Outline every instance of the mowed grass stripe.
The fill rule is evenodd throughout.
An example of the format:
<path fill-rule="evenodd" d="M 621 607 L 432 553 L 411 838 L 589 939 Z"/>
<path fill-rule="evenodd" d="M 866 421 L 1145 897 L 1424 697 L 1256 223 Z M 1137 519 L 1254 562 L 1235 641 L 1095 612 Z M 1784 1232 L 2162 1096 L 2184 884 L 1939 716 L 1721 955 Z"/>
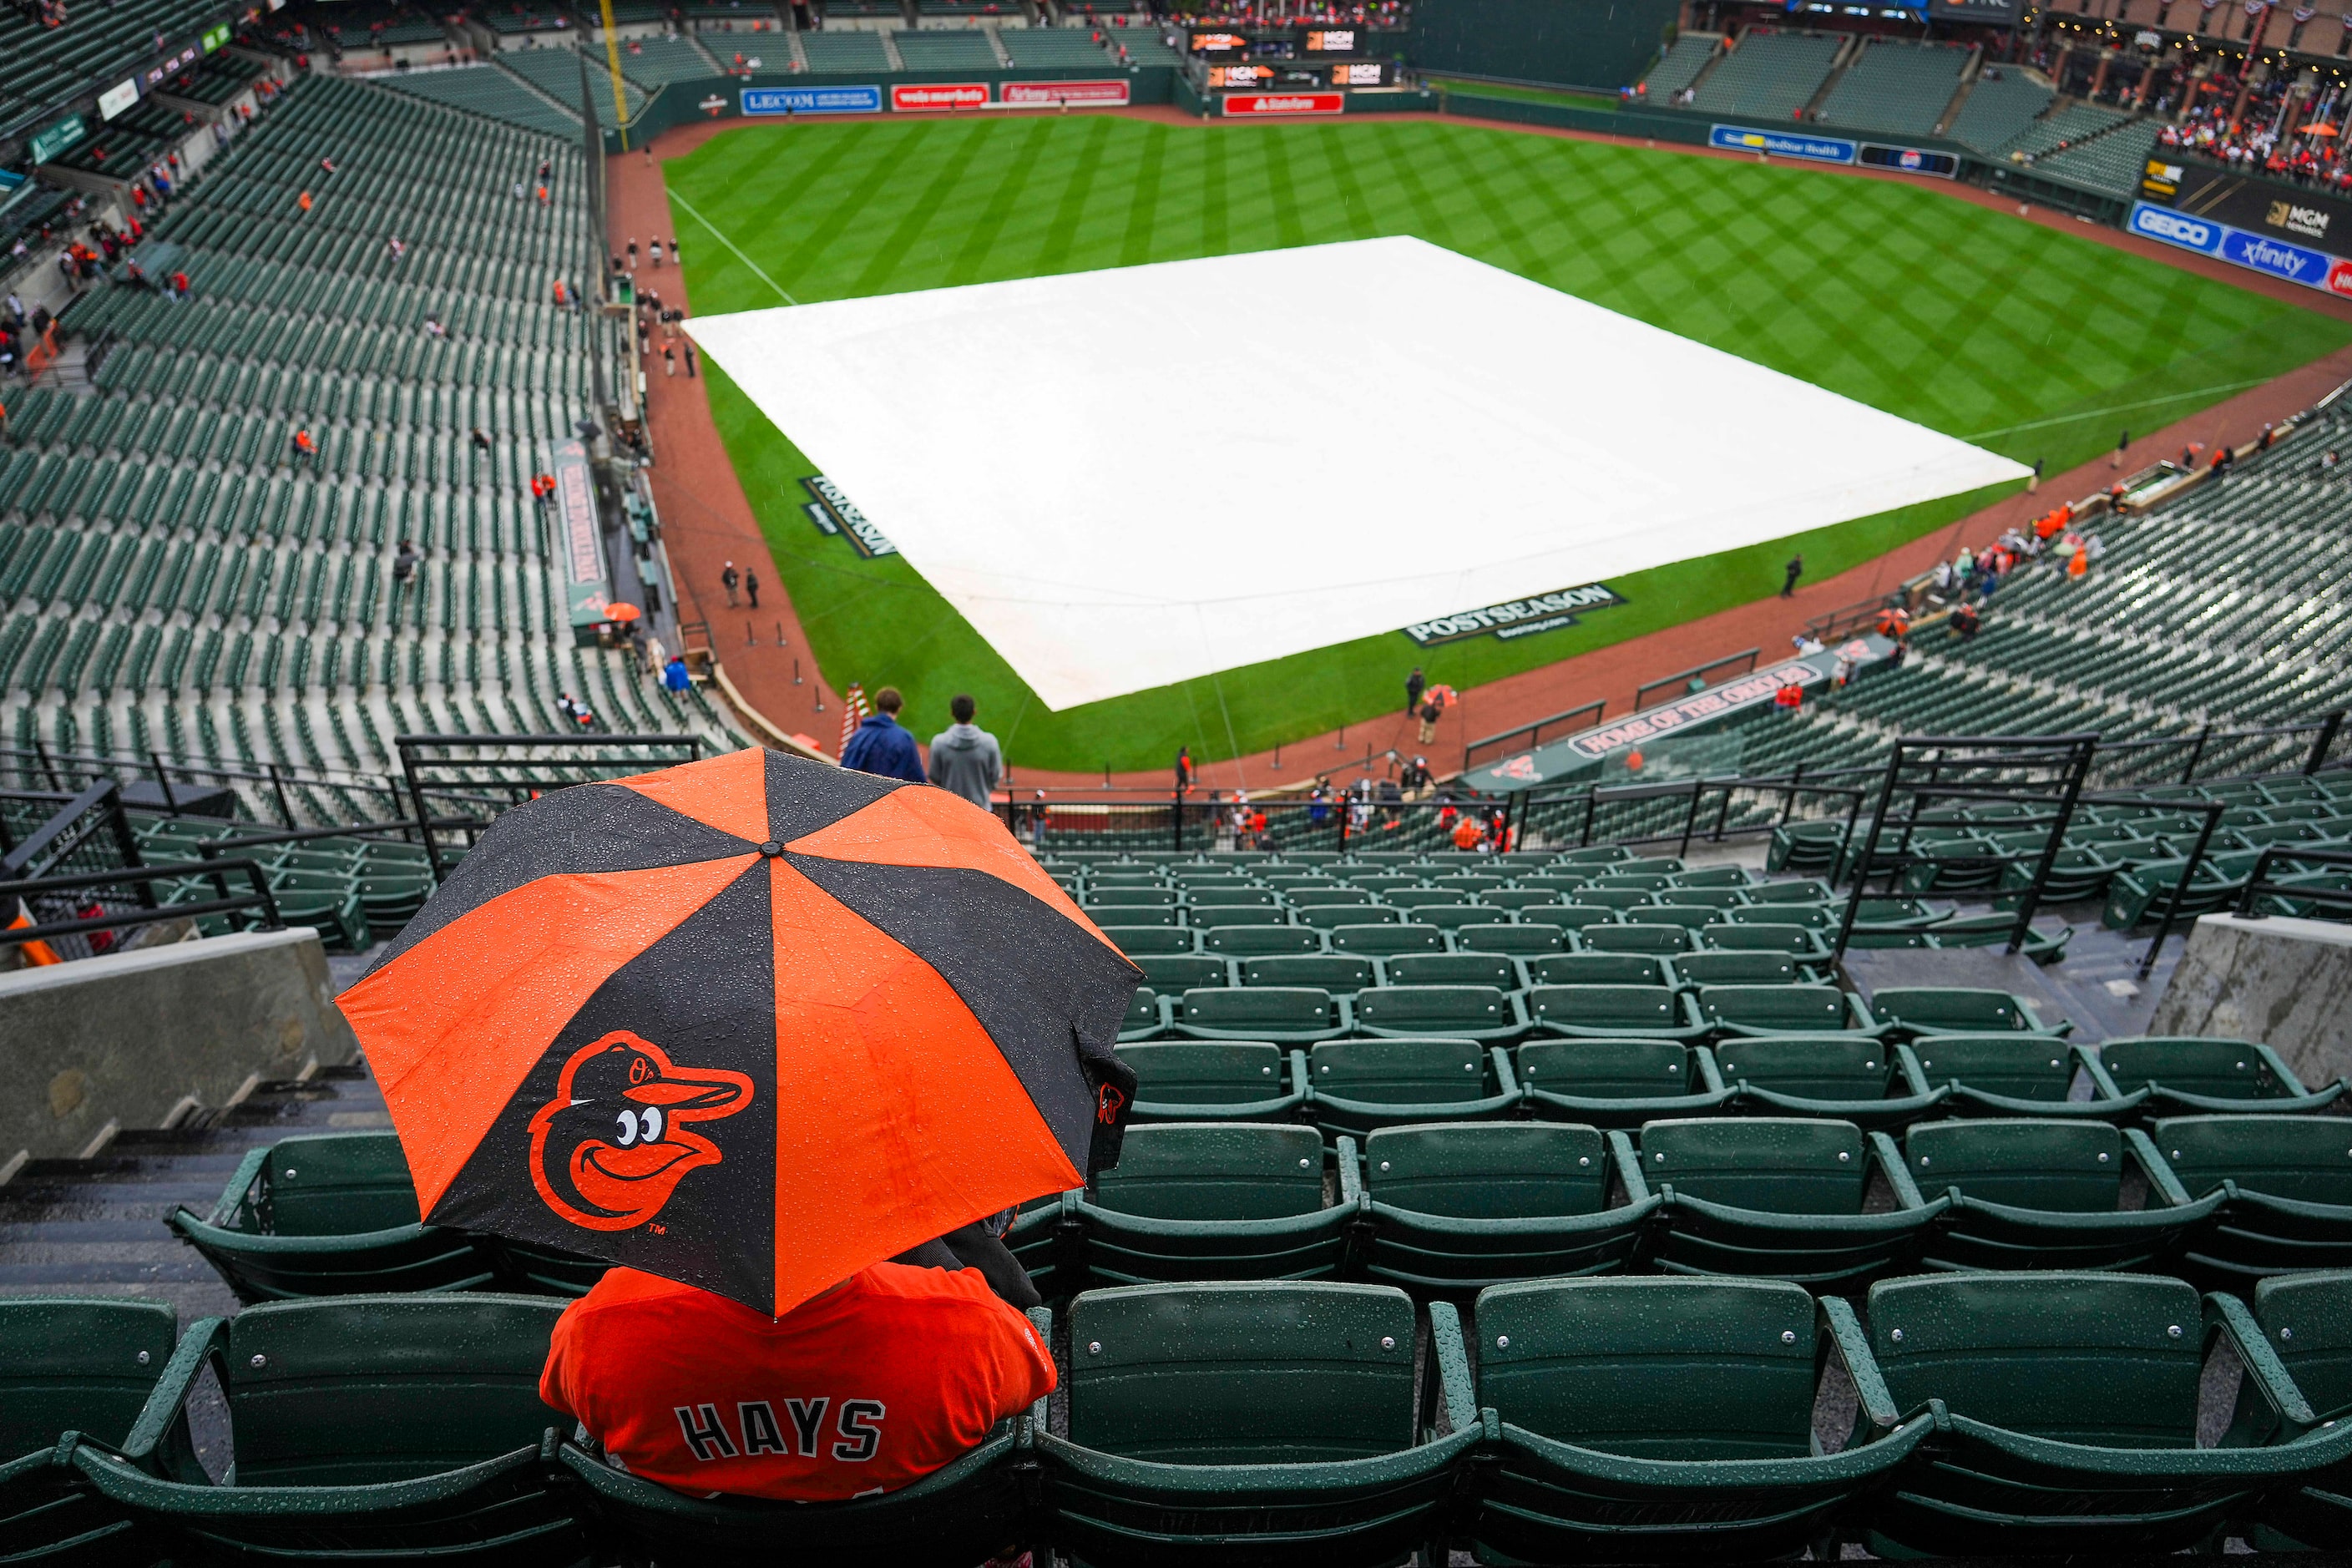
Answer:
<path fill-rule="evenodd" d="M 667 169 L 675 188 L 796 297 L 821 300 L 1393 234 L 1412 234 L 1899 416 L 2059 470 L 2107 450 L 2122 426 L 2170 420 L 2344 345 L 2352 332 L 2334 320 L 1916 187 L 1452 124 L 1366 121 L 1210 129 L 1080 115 L 752 127 L 722 134 Z M 942 721 L 948 695 L 971 690 L 1020 767 L 1161 767 L 1180 743 L 1208 758 L 1386 713 L 1408 665 L 1463 689 L 1774 592 L 1790 549 L 1823 576 L 1943 525 L 1995 497 L 1963 497 L 1616 581 L 1632 602 L 1573 628 L 1512 644 L 1475 640 L 1422 653 L 1394 633 L 1060 714 L 1051 713 L 901 557 L 866 561 L 811 528 L 798 508 L 798 477 L 818 470 L 719 374 L 709 381 L 714 412 L 827 678 L 904 689 L 919 727 Z M 714 243 L 688 265 L 699 310 L 769 308 L 776 296 Z M 1283 301 L 1170 300 L 1170 312 L 1225 312 L 1284 341 Z M 1719 419 L 1770 418 L 1772 411 L 1695 405 L 1692 440 Z M 1200 470 L 1203 506 L 1241 475 Z M 1475 547 L 1476 518 L 1431 548 Z M 1137 483 L 1195 483 L 1193 471 L 1174 467 Z M 1382 436 L 1365 434 L 1363 461 L 1380 464 Z M 1213 409 L 1176 413 L 1213 432 Z"/>

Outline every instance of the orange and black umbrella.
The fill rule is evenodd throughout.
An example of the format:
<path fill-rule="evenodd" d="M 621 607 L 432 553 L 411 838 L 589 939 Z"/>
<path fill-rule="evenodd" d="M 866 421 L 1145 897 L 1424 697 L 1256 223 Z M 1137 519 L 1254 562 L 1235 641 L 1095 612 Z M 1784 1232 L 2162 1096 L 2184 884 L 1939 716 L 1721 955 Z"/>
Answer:
<path fill-rule="evenodd" d="M 778 1314 L 854 1272 L 992 1213 L 1082 1183 L 1116 1158 L 1134 1078 L 1110 1049 L 1139 975 L 992 816 L 948 793 L 753 750 L 627 779 L 562 789 L 502 815 L 341 1005 L 383 1089 L 427 1220 L 570 1249 L 704 1288 Z"/>

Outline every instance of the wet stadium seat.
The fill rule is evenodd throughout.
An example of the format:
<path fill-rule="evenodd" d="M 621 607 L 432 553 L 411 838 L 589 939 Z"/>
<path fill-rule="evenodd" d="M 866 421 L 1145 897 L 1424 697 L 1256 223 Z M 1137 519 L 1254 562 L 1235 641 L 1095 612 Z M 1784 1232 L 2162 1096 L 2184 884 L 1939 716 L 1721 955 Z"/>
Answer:
<path fill-rule="evenodd" d="M 1486 1285 L 1507 1280 L 1598 1273 L 1625 1267 L 1638 1248 L 1643 1226 L 1659 1205 L 1655 1197 L 1610 1205 L 1612 1178 L 1632 1150 L 1620 1139 L 1614 1146 L 1591 1126 L 1518 1122 L 1437 1122 L 1375 1131 L 1363 1143 L 1363 1188 L 1371 1207 L 1370 1241 L 1362 1265 L 1373 1278 L 1415 1292 L 1465 1298 Z"/>
<path fill-rule="evenodd" d="M 1520 1089 L 1504 1050 L 1459 1038 L 1333 1040 L 1316 1045 L 1308 1050 L 1309 1112 L 1329 1139 L 1345 1134 L 1361 1138 L 1383 1127 L 1418 1122 L 1485 1120 L 1509 1114 L 1517 1104 Z"/>
<path fill-rule="evenodd" d="M 2220 1439 L 2222 1447 L 2262 1447 L 2352 1415 L 2352 1273 L 2323 1272 L 2262 1280 L 2253 1289 L 2252 1310 L 2233 1297 L 2210 1297 L 2207 1312 L 2228 1322 L 2245 1367 L 2231 1426 Z M 2352 1531 L 2352 1502 L 2339 1484 L 2326 1480 L 2267 1499 L 2249 1542 L 2255 1551 L 2307 1550 L 2341 1542 Z"/>
<path fill-rule="evenodd" d="M 1950 1089 L 1949 1110 L 1958 1114 L 2004 1116 L 2073 1117 L 2121 1120 L 2133 1114 L 2148 1095 L 2145 1087 L 2116 1098 L 2101 1095 L 2079 1101 L 2068 1098 L 2089 1054 L 2084 1047 L 2064 1045 L 2046 1037 L 2005 1033 L 1993 1035 L 1949 1034 L 1921 1037 L 1910 1047 L 1927 1082 Z"/>
<path fill-rule="evenodd" d="M 1380 984 L 1381 974 L 1375 960 L 1349 954 L 1310 953 L 1273 955 L 1239 960 L 1234 966 L 1238 984 L 1249 986 L 1311 987 L 1320 989 L 1337 996 L 1351 996 L 1363 988 Z"/>
<path fill-rule="evenodd" d="M 1710 1031 L 1688 994 L 1666 986 L 1577 984 L 1532 987 L 1524 996 L 1530 1024 L 1539 1032 L 1590 1038 L 1654 1038 L 1695 1043 Z"/>
<path fill-rule="evenodd" d="M 2150 1140 L 2185 1193 L 2197 1198 L 2220 1191 L 2227 1197 L 2219 1222 L 2193 1241 L 2187 1262 L 2189 1274 L 2226 1289 L 2242 1289 L 2259 1278 L 2297 1271 L 2352 1268 L 2352 1134 L 2345 1119 L 2329 1116 L 2294 1119 L 2246 1113 L 2168 1118 L 2153 1123 Z"/>
<path fill-rule="evenodd" d="M 1981 1119 L 1915 1124 L 1903 1138 L 1903 1169 L 1919 1193 L 1952 1198 L 1925 1253 L 1929 1267 L 1951 1269 L 2162 1269 L 2223 1205 L 2220 1191 L 2191 1200 L 2139 1130 L 2119 1131 L 2106 1121 L 2033 1119 Z M 2128 1161 L 2146 1191 L 2142 1208 L 2122 1208 L 2123 1177 Z"/>
<path fill-rule="evenodd" d="M 1529 1114 L 1545 1119 L 1615 1129 L 1633 1129 L 1652 1121 L 1702 1115 L 1728 1104 L 1732 1091 L 1722 1082 L 1711 1055 L 1675 1040 L 1580 1038 L 1570 1040 L 1536 1040 L 1520 1045 L 1515 1055 L 1515 1068 Z"/>
<path fill-rule="evenodd" d="M 1671 985 L 1665 965 L 1670 961 L 1647 953 L 1590 952 L 1528 959 L 1525 967 L 1530 986 L 1603 984 L 1655 987 Z"/>
<path fill-rule="evenodd" d="M 1712 1027 L 1731 1037 L 1848 1032 L 1883 1037 L 1888 1029 L 1857 996 L 1830 985 L 1714 985 L 1702 987 L 1694 997 L 1698 1013 Z"/>
<path fill-rule="evenodd" d="M 1452 933 L 1456 952 L 1492 952 L 1529 957 L 1559 952 L 1567 948 L 1571 939 L 1568 929 L 1560 925 L 1525 920 L 1512 923 L 1467 923 L 1455 927 Z"/>
<path fill-rule="evenodd" d="M 2346 1086 L 2341 1079 L 2314 1092 L 2267 1046 L 2241 1040 L 2187 1037 L 2134 1037 L 2103 1041 L 2096 1058 L 2086 1064 L 2101 1096 L 2110 1098 L 2145 1088 L 2148 1095 L 2141 1110 L 2149 1117 L 2202 1111 L 2235 1113 L 2306 1113 L 2326 1110 L 2343 1095 Z"/>
<path fill-rule="evenodd" d="M 1841 1035 L 1736 1037 L 1721 1040 L 1711 1051 L 1721 1080 L 1731 1087 L 1743 1114 L 1817 1116 L 1849 1121 L 1867 1130 L 1898 1128 L 1934 1112 L 1946 1092 L 1929 1088 L 1906 1049 L 1858 1032 Z"/>
<path fill-rule="evenodd" d="M 1138 1122 L 1169 1121 L 1290 1121 L 1307 1098 L 1305 1055 L 1270 1043 L 1173 1040 L 1118 1046 L 1117 1054 L 1137 1071 L 1137 1083 L 1131 1116 Z"/>
<path fill-rule="evenodd" d="M 2044 1023 L 2025 998 L 1993 989 L 1927 986 L 1924 987 L 1880 987 L 1873 993 L 1870 1010 L 1902 1039 L 1941 1034 L 1981 1034 L 2011 1031 L 2063 1037 L 2072 1032 L 2072 1022 L 2062 1018 Z"/>
<path fill-rule="evenodd" d="M 1097 1286 L 1178 1280 L 1327 1278 L 1339 1271 L 1358 1189 L 1352 1141 L 1339 1147 L 1338 1202 L 1327 1206 L 1323 1143 L 1313 1127 L 1206 1121 L 1131 1127 L 1118 1166 L 1097 1173 L 1086 1190 L 1063 1194 L 1064 1218 L 1075 1221 L 1084 1241 L 1083 1278 Z M 1060 1277 L 1061 1290 L 1073 1289 L 1080 1269 Z"/>
<path fill-rule="evenodd" d="M 1363 1034 L 1377 1037 L 1415 1038 L 1442 1037 L 1495 1043 L 1514 1041 L 1528 1031 L 1528 1022 L 1515 990 L 1507 992 L 1490 984 L 1391 984 L 1360 990 L 1353 999 L 1354 1025 Z"/>
<path fill-rule="evenodd" d="M 1332 1038 L 1347 1032 L 1352 1023 L 1349 1002 L 1318 988 L 1303 986 L 1248 986 L 1186 991 L 1170 1011 L 1170 1028 L 1192 1038 L 1270 1041 L 1279 1044 L 1303 1044 Z"/>

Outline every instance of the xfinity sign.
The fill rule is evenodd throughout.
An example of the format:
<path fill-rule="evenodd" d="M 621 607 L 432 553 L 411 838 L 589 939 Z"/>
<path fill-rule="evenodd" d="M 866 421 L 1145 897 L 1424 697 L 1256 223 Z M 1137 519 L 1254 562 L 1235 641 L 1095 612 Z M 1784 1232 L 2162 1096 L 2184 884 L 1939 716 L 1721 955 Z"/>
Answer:
<path fill-rule="evenodd" d="M 2224 226 L 2213 222 L 2191 217 L 2169 209 L 2141 202 L 2134 204 L 2128 225 L 2131 232 L 2201 253 L 2217 256 L 2221 250 Z"/>
<path fill-rule="evenodd" d="M 2315 287 L 2324 287 L 2332 258 L 2322 253 L 2261 236 L 2232 229 L 2225 237 L 2221 253 L 2224 258 L 2243 267 Z"/>

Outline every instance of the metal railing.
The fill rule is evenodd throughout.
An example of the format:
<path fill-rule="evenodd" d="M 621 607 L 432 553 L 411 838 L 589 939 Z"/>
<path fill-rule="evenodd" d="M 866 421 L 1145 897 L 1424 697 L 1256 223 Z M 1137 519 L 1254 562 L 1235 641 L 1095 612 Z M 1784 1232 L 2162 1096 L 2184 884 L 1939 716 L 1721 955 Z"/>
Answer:
<path fill-rule="evenodd" d="M 119 948 L 115 932 L 173 921 L 258 910 L 263 930 L 283 929 L 283 922 L 262 866 L 251 858 L 215 860 L 201 866 L 169 865 L 0 881 L 0 911 L 14 910 L 19 903 L 33 914 L 30 925 L 12 926 L 0 921 L 0 944 L 47 943 L 65 959 L 96 956 Z M 156 904 L 153 889 L 157 882 L 183 880 L 194 876 L 210 876 L 219 895 L 215 899 Z M 107 909 L 107 893 L 118 887 L 135 888 L 138 906 L 127 909 Z M 243 873 L 250 885 L 250 892 L 229 893 L 225 879 L 231 872 Z M 67 910 L 62 917 L 42 910 Z"/>
<path fill-rule="evenodd" d="M 1475 754 L 1489 748 L 1505 746 L 1523 736 L 1527 738 L 1526 750 L 1533 750 L 1541 745 L 1543 730 L 1590 714 L 1589 723 L 1574 726 L 1580 730 L 1599 723 L 1605 715 L 1607 701 L 1605 698 L 1547 716 L 1527 724 L 1472 741 L 1465 746 L 1462 767 L 1465 773 L 1471 768 Z"/>
<path fill-rule="evenodd" d="M 704 742 L 693 734 L 401 734 L 394 740 L 401 758 L 412 821 L 437 883 L 446 869 L 439 841 L 451 817 L 444 808 L 454 803 L 466 810 L 467 827 L 453 830 L 469 837 L 502 810 L 554 789 L 629 776 L 698 761 Z"/>
<path fill-rule="evenodd" d="M 1685 687 L 1692 680 L 1713 684 L 1707 678 L 1718 671 L 1736 669 L 1738 674 L 1752 673 L 1760 657 L 1760 647 L 1752 647 L 1643 684 L 1637 690 L 1633 708 L 1638 713 L 1651 692 L 1671 688 Z"/>
<path fill-rule="evenodd" d="M 2232 911 L 2242 919 L 2267 919 L 2272 911 L 2262 907 L 2264 900 L 2318 904 L 2345 910 L 2345 918 L 2352 918 L 2352 851 L 2323 849 L 2275 844 L 2261 850 Z M 2347 874 L 2347 886 L 2335 888 L 2284 881 L 2271 875 L 2272 867 L 2278 861 L 2291 861 L 2310 867 L 2344 868 Z"/>

